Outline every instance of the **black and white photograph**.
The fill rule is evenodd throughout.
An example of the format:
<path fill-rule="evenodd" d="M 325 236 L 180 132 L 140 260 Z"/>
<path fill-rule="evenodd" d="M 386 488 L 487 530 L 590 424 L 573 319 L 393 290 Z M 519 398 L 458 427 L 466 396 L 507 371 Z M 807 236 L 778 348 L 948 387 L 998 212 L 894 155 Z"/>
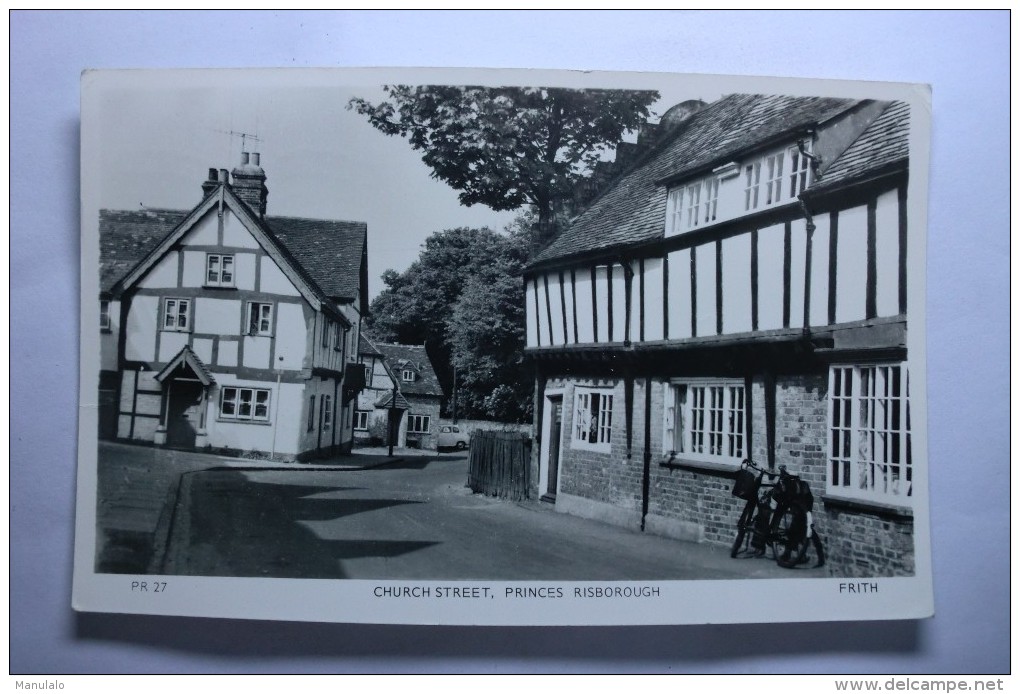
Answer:
<path fill-rule="evenodd" d="M 86 71 L 82 76 L 81 388 L 74 606 L 80 610 L 267 619 L 425 624 L 691 624 L 713 622 L 917 619 L 933 614 L 928 508 L 924 277 L 931 101 L 926 85 L 670 74 L 492 70 L 293 70 Z"/>

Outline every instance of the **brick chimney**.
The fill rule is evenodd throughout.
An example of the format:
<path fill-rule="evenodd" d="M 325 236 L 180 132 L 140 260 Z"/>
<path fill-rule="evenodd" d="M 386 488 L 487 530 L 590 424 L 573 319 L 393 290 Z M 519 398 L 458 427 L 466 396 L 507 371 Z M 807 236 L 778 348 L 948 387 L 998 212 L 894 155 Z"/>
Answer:
<path fill-rule="evenodd" d="M 233 180 L 232 191 L 253 210 L 261 220 L 265 216 L 268 194 L 268 190 L 265 184 L 266 176 L 260 165 L 260 153 L 254 153 L 242 152 L 241 164 L 231 172 Z"/>
<path fill-rule="evenodd" d="M 202 187 L 203 199 L 218 187 L 220 183 L 218 179 L 218 170 L 215 168 L 208 168 L 208 177 L 206 181 L 202 183 Z"/>

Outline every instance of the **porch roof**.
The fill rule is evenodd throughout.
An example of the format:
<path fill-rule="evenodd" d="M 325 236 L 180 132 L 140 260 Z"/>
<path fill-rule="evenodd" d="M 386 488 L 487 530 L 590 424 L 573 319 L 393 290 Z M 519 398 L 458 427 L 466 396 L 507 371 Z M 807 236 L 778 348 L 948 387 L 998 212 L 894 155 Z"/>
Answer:
<path fill-rule="evenodd" d="M 188 346 L 184 346 L 166 365 L 154 378 L 161 383 L 167 378 L 179 367 L 186 364 L 195 374 L 204 387 L 214 384 L 215 380 L 204 363 Z"/>

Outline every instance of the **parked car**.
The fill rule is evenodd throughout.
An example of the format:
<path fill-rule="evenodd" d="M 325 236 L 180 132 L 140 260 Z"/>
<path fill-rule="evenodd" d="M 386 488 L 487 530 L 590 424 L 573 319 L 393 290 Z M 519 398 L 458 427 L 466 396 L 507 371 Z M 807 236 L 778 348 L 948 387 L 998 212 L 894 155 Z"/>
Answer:
<path fill-rule="evenodd" d="M 467 433 L 462 431 L 458 425 L 442 425 L 439 430 L 438 443 L 438 448 L 455 448 L 459 450 L 466 449 L 469 443 L 469 437 Z"/>

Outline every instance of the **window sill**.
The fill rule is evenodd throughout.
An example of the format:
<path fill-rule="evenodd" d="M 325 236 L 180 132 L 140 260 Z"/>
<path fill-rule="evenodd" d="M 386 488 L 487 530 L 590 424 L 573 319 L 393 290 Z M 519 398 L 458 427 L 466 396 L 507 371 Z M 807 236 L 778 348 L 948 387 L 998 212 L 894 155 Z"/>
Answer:
<path fill-rule="evenodd" d="M 202 287 L 204 289 L 219 290 L 236 291 L 238 286 L 234 285 L 225 285 L 207 284 L 203 284 Z"/>
<path fill-rule="evenodd" d="M 179 333 L 190 333 L 193 331 L 189 328 L 185 328 L 181 329 L 177 328 L 162 328 L 160 332 Z"/>
<path fill-rule="evenodd" d="M 885 517 L 897 519 L 913 519 L 913 508 L 903 505 L 882 501 L 861 499 L 828 494 L 821 494 L 821 501 L 827 507 L 843 508 L 849 510 L 862 511 Z"/>
<path fill-rule="evenodd" d="M 739 463 L 727 463 L 703 461 L 677 457 L 668 457 L 660 461 L 659 466 L 671 470 L 676 469 L 680 469 L 711 474 L 718 476 L 734 477 L 740 466 Z"/>
<path fill-rule="evenodd" d="M 215 420 L 219 423 L 244 424 L 248 424 L 264 426 L 270 426 L 272 423 L 268 421 L 255 420 L 239 418 L 229 418 L 219 417 Z"/>
<path fill-rule="evenodd" d="M 573 450 L 606 455 L 610 455 L 612 452 L 611 444 L 599 445 L 590 445 L 575 441 L 572 441 L 570 448 Z"/>

